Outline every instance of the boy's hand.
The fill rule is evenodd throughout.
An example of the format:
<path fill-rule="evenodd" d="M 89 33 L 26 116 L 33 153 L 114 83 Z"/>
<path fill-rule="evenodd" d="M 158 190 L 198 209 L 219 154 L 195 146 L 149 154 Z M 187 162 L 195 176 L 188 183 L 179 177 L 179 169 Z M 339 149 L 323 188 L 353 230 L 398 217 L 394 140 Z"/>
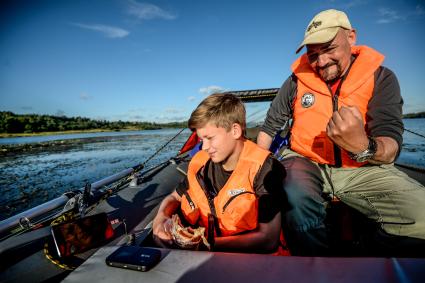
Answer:
<path fill-rule="evenodd" d="M 169 223 L 171 223 L 171 219 L 172 218 L 161 215 L 158 214 L 155 218 L 153 222 L 153 239 L 157 245 L 163 248 L 168 248 L 172 246 L 173 244 L 173 240 L 171 234 L 171 227 Z"/>

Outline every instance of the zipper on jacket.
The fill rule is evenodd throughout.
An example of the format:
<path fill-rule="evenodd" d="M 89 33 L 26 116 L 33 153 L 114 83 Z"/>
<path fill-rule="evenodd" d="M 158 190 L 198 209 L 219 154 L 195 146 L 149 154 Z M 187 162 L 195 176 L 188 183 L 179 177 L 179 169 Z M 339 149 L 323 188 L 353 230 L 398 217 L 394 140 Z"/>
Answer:
<path fill-rule="evenodd" d="M 207 165 L 209 161 L 208 160 L 206 165 L 200 169 L 196 175 L 196 178 L 205 195 L 207 199 L 211 214 L 214 220 L 214 226 L 213 226 L 217 235 L 217 236 L 221 236 L 221 229 L 220 229 L 216 211 L 214 203 L 214 196 L 213 196 L 208 192 L 207 187 L 208 186 L 205 182 L 203 178 L 201 178 L 200 173 L 203 169 L 205 176 L 205 172 L 207 172 Z M 209 184 L 210 188 L 213 185 Z"/>
<path fill-rule="evenodd" d="M 352 66 L 355 59 L 356 58 L 352 56 L 351 60 L 350 65 L 347 70 L 343 77 L 341 79 L 335 92 L 335 94 L 332 93 L 332 90 L 328 83 L 326 84 L 332 96 L 332 102 L 333 112 L 338 111 L 338 101 L 342 85 L 348 75 L 349 72 Z M 341 148 L 334 143 L 333 143 L 335 167 L 341 167 L 342 165 Z"/>
<path fill-rule="evenodd" d="M 337 144 L 333 143 L 334 157 L 335 166 L 337 167 L 341 167 L 342 165 L 341 149 L 340 148 Z M 333 112 L 338 111 L 338 100 L 341 86 L 343 82 L 344 78 L 342 78 L 339 84 L 335 93 L 332 98 L 333 110 Z M 329 86 L 328 87 L 330 90 L 332 95 L 332 92 Z"/>
<path fill-rule="evenodd" d="M 255 196 L 255 193 L 249 191 L 246 191 L 242 192 L 238 194 L 234 195 L 228 199 L 224 206 L 223 205 L 222 214 L 223 214 L 228 206 L 233 200 L 239 196 L 240 196 L 244 194 L 254 194 Z"/>
<path fill-rule="evenodd" d="M 187 199 L 192 210 L 196 209 L 195 208 L 195 205 L 190 196 L 188 192 L 186 191 L 185 190 L 183 194 L 186 196 L 186 200 Z"/>

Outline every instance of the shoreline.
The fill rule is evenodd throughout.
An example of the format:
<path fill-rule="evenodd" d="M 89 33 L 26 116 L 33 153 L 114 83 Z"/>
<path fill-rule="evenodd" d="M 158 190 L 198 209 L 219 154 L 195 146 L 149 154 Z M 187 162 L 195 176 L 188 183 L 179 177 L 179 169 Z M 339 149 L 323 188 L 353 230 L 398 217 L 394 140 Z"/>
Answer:
<path fill-rule="evenodd" d="M 2 138 L 33 137 L 42 136 L 57 135 L 78 134 L 90 133 L 107 132 L 120 132 L 135 131 L 150 130 L 154 130 L 163 129 L 161 128 L 146 129 L 134 128 L 125 128 L 116 130 L 112 129 L 102 129 L 80 130 L 59 131 L 49 132 L 45 132 L 23 133 L 0 133 L 0 139 Z"/>
<path fill-rule="evenodd" d="M 36 142 L 32 143 L 12 144 L 0 144 L 0 157 L 7 157 L 14 156 L 18 154 L 29 154 L 41 152 L 56 152 L 69 149 L 86 144 L 97 142 L 106 142 L 112 139 L 119 139 L 124 137 L 127 139 L 136 136 L 126 136 L 123 132 L 123 135 L 113 136 L 88 137 L 82 138 L 61 139 L 48 141 Z"/>
<path fill-rule="evenodd" d="M 53 152 L 67 149 L 84 144 L 92 142 L 100 142 L 109 140 L 114 137 L 91 137 L 87 138 L 81 138 L 67 139 L 47 141 L 31 143 L 17 144 L 8 144 L 0 145 L 0 157 L 13 156 L 18 154 L 27 153 L 33 153 L 43 151 L 48 151 Z"/>
<path fill-rule="evenodd" d="M 127 129 L 129 130 L 111 131 L 105 131 L 83 132 L 83 134 L 88 133 L 109 132 L 118 134 L 111 135 L 107 135 L 83 137 L 63 138 L 58 137 L 57 139 L 50 140 L 19 143 L 10 143 L 0 144 L 0 157 L 8 157 L 15 156 L 19 154 L 29 154 L 43 152 L 56 152 L 66 150 L 87 144 L 99 142 L 107 142 L 116 139 L 131 139 L 136 138 L 141 134 L 135 133 L 131 133 L 129 132 L 145 131 L 138 129 Z M 36 136 L 27 136 L 28 138 L 46 135 L 38 135 Z M 63 134 L 71 134 L 71 132 L 66 132 Z M 77 132 L 73 132 L 72 134 L 79 134 Z M 153 130 L 144 130 L 147 131 L 155 131 Z M 59 136 L 61 135 L 55 133 Z"/>

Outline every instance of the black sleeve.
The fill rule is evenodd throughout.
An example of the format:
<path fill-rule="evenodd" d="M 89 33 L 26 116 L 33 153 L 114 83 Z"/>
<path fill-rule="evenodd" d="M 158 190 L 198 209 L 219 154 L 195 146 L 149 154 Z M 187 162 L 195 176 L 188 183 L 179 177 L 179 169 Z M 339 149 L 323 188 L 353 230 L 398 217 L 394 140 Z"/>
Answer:
<path fill-rule="evenodd" d="M 402 118 L 402 111 L 403 101 L 400 92 L 400 87 L 397 79 L 394 73 L 386 67 L 380 67 L 375 73 L 375 85 L 373 95 L 368 105 L 368 109 L 366 115 L 367 130 L 370 135 L 375 137 L 380 136 L 390 137 L 397 141 L 399 148 L 399 153 L 401 149 L 403 139 L 402 136 L 404 128 Z"/>
<path fill-rule="evenodd" d="M 261 130 L 273 138 L 281 128 L 292 116 L 292 104 L 297 90 L 296 79 L 295 75 L 292 74 L 283 84 L 278 93 L 272 102 L 267 114 L 266 118 Z"/>
<path fill-rule="evenodd" d="M 175 188 L 177 193 L 181 196 L 183 196 L 183 195 L 188 189 L 189 188 L 188 181 L 187 177 L 185 177 L 182 181 L 178 183 L 177 187 Z"/>
<path fill-rule="evenodd" d="M 256 193 L 259 198 L 259 210 L 258 219 L 259 223 L 269 223 L 281 209 L 283 202 L 283 180 L 286 175 L 286 171 L 280 162 L 271 156 L 264 162 L 254 181 L 254 188 Z"/>

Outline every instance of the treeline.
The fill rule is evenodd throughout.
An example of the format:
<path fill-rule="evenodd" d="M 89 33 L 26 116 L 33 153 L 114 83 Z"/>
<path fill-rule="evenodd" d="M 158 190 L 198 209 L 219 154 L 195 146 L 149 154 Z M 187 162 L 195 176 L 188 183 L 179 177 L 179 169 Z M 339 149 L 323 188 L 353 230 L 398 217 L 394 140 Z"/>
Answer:
<path fill-rule="evenodd" d="M 142 130 L 168 128 L 182 128 L 187 127 L 187 122 L 158 123 L 146 122 L 109 121 L 103 120 L 94 120 L 82 117 L 71 117 L 46 115 L 28 114 L 23 115 L 15 114 L 12 112 L 6 111 L 4 112 L 0 112 L 0 133 L 25 133 L 48 132 L 77 130 L 93 130 L 95 129 L 112 130 L 133 129 Z"/>
<path fill-rule="evenodd" d="M 416 113 L 411 113 L 403 115 L 403 118 L 425 118 L 425 112 L 420 112 Z"/>

